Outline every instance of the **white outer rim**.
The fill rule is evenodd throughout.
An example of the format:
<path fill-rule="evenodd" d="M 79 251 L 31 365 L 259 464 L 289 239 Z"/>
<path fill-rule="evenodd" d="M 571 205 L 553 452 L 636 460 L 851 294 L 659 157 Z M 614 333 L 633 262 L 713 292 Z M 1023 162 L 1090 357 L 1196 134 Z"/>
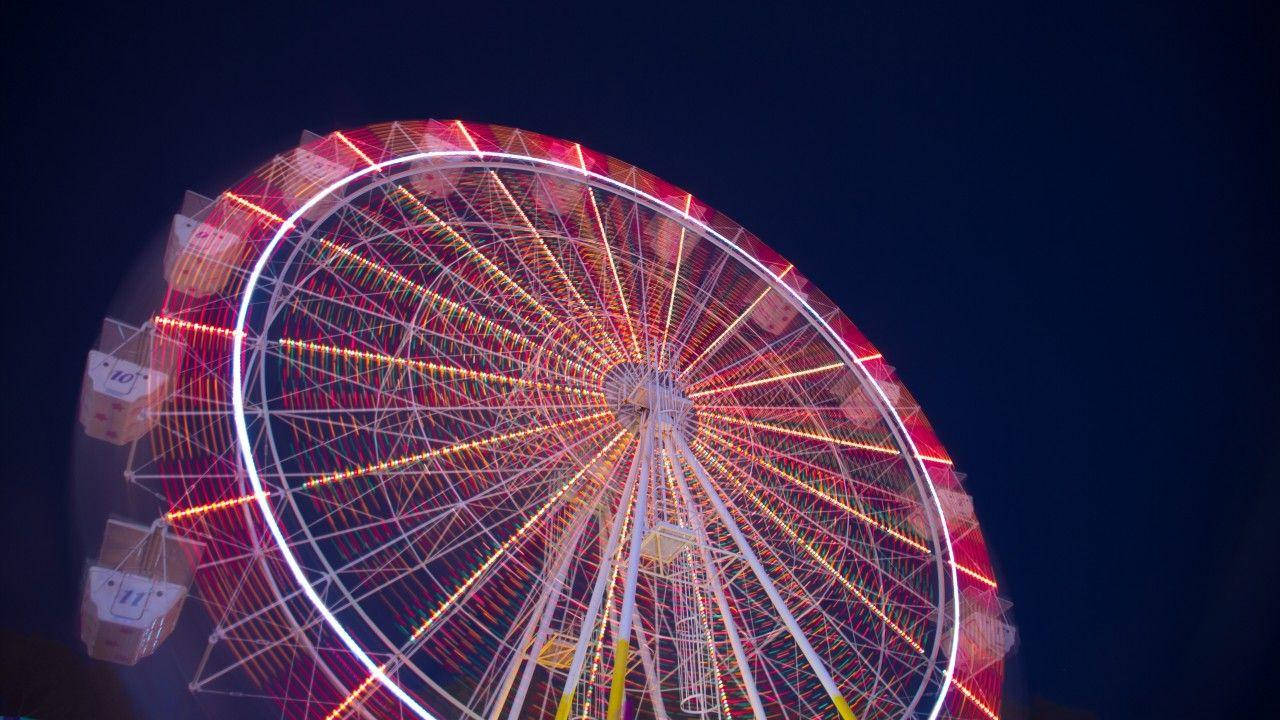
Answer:
<path fill-rule="evenodd" d="M 759 260 L 698 219 L 639 189 L 574 165 L 515 153 L 459 150 L 421 152 L 376 163 L 336 181 L 308 200 L 282 223 L 269 243 L 264 247 L 247 280 L 237 314 L 232 341 L 232 387 L 233 419 L 244 465 L 263 518 L 285 561 L 304 594 L 347 648 L 383 686 L 401 700 L 423 720 L 440 720 L 424 708 L 386 674 L 359 646 L 315 591 L 288 545 L 268 503 L 252 454 L 245 416 L 241 360 L 247 315 L 253 291 L 271 254 L 296 221 L 323 198 L 351 181 L 393 165 L 438 157 L 463 157 L 511 159 L 572 171 L 638 196 L 683 218 L 736 252 L 737 256 L 769 277 L 789 295 L 791 300 L 805 309 L 811 321 L 816 321 L 847 355 L 875 389 L 883 406 L 891 416 L 908 447 L 934 503 L 948 555 L 953 598 L 952 611 L 951 648 L 940 691 L 927 720 L 937 719 L 952 683 L 959 638 L 959 585 L 950 534 L 937 494 L 918 450 L 895 408 L 859 358 L 821 316 L 797 293 Z"/>

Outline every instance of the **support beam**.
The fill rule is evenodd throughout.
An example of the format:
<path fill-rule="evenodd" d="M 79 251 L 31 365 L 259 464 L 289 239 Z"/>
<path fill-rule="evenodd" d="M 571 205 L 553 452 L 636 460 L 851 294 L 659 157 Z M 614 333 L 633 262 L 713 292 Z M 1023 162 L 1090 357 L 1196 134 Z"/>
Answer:
<path fill-rule="evenodd" d="M 623 602 L 618 632 L 615 638 L 614 663 L 607 715 L 607 720 L 619 720 L 625 688 L 625 682 L 630 652 L 630 638 L 634 615 L 640 556 L 646 529 L 646 519 L 649 490 L 649 479 L 653 469 L 654 443 L 656 412 L 651 408 L 644 424 L 639 461 L 640 468 L 639 487 L 632 527 L 627 569 L 624 584 Z M 658 395 L 650 379 L 649 397 L 654 398 Z"/>
<path fill-rule="evenodd" d="M 560 548 L 534 611 L 530 615 L 529 624 L 514 651 L 509 669 L 489 715 L 491 720 L 497 720 L 505 704 L 522 663 L 527 662 L 516 697 L 510 712 L 510 720 L 516 720 L 523 703 L 538 655 L 546 641 L 551 619 L 562 589 L 566 585 L 565 578 L 574 556 L 573 549 L 577 547 L 588 524 L 592 508 L 589 504 L 583 507 L 573 522 L 573 529 L 567 539 L 567 543 Z"/>
<path fill-rule="evenodd" d="M 608 568 L 613 562 L 631 502 L 643 455 L 643 447 L 639 447 L 633 460 L 606 545 L 606 552 L 602 554 L 596 580 L 580 631 L 578 640 L 556 713 L 556 720 L 567 720 L 572 708 L 573 700 L 586 658 L 587 648 L 590 643 L 603 601 L 604 593 L 612 574 Z"/>
<path fill-rule="evenodd" d="M 669 468 L 674 476 L 686 506 L 688 515 L 696 537 L 700 556 L 706 571 L 709 585 L 713 594 L 734 654 L 755 720 L 765 720 L 766 716 L 743 645 L 731 612 L 718 572 L 709 551 L 710 542 L 701 514 L 698 510 L 683 473 L 675 470 L 679 467 L 669 436 L 664 448 Z"/>
<path fill-rule="evenodd" d="M 757 556 L 717 492 L 701 462 L 696 458 L 684 439 L 677 436 L 676 440 L 682 458 L 698 479 L 701 487 L 711 501 L 719 516 L 756 578 L 763 588 L 787 629 L 826 691 L 843 720 L 857 720 L 855 716 L 819 655 L 815 651 Z"/>

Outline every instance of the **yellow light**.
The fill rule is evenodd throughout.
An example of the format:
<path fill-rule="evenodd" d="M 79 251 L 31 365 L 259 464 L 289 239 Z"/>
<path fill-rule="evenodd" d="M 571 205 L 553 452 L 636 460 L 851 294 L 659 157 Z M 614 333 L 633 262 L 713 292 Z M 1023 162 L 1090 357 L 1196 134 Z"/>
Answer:
<path fill-rule="evenodd" d="M 999 720 L 998 714 L 991 708 L 983 702 L 970 690 L 957 679 L 952 677 L 952 685 L 958 689 L 962 694 L 991 720 Z"/>
<path fill-rule="evenodd" d="M 848 581 L 819 553 L 802 540 L 774 513 L 766 507 L 751 492 L 743 492 L 758 508 L 776 522 L 786 533 L 794 538 L 812 556 L 832 573 L 841 583 L 861 600 L 897 634 L 920 654 L 924 652 L 923 646 L 898 626 L 873 604 L 854 586 Z M 990 707 L 984 703 L 957 678 L 952 677 L 952 683 L 959 691 L 991 720 L 999 720 L 998 714 Z M 712 455 L 703 455 L 704 459 L 714 466 L 725 476 L 731 478 L 742 490 L 742 487 Z M 715 452 L 695 439 L 695 445 L 705 452 Z M 964 570 L 963 566 L 956 564 L 956 568 Z"/>
<path fill-rule="evenodd" d="M 667 340 L 680 278 L 686 233 L 686 228 L 681 225 L 669 301 L 663 329 L 662 341 L 660 347 L 660 365 L 665 365 L 668 351 Z M 686 194 L 684 214 L 687 219 L 692 199 L 691 194 Z"/>
<path fill-rule="evenodd" d="M 584 694 L 585 706 L 590 707 L 594 696 L 595 684 L 589 680 L 596 676 L 599 671 L 602 659 L 604 635 L 604 628 L 608 618 L 610 610 L 613 606 L 613 599 L 621 565 L 621 559 L 626 543 L 618 543 L 611 564 L 611 571 L 602 606 L 607 610 L 599 615 L 599 629 L 593 631 L 595 635 L 591 667 L 587 674 L 588 682 Z M 627 537 L 630 530 L 633 517 L 634 503 L 628 503 L 627 513 L 623 518 L 620 537 Z M 568 698 L 576 691 L 576 687 L 569 689 Z"/>
<path fill-rule="evenodd" d="M 742 484 L 728 472 L 727 467 L 719 463 L 713 455 L 704 455 L 704 459 L 714 466 L 726 477 L 730 479 L 749 500 L 821 565 L 842 585 L 895 633 L 918 652 L 924 652 L 921 644 L 899 626 L 881 609 L 874 603 L 853 583 L 849 580 L 822 554 L 801 537 L 775 513 L 764 504 L 755 494 L 746 491 Z M 702 451 L 719 455 L 696 439 L 695 443 Z"/>
<path fill-rule="evenodd" d="M 792 372 L 716 388 L 691 393 L 687 396 L 691 399 L 717 393 L 726 392 L 768 384 L 825 372 L 843 367 L 843 362 L 837 362 L 826 365 Z"/>
<path fill-rule="evenodd" d="M 451 240 L 462 247 L 464 255 L 480 265 L 485 272 L 530 305 L 546 320 L 570 337 L 586 352 L 599 362 L 607 362 L 606 358 L 594 347 L 565 325 L 547 308 L 494 263 L 483 253 L 411 193 L 400 186 L 396 186 L 396 192 L 411 203 L 449 236 Z"/>
<path fill-rule="evenodd" d="M 586 397 L 593 397 L 604 400 L 604 392 L 519 378 L 483 371 L 473 370 L 373 352 L 350 349 L 323 344 L 286 338 L 278 341 L 279 346 L 285 348 L 368 362 L 375 362 L 409 368 L 421 372 L 439 377 L 444 377 L 495 382 L 524 387 L 574 394 Z"/>
<path fill-rule="evenodd" d="M 428 630 L 484 573 L 488 569 L 542 517 L 594 466 L 596 462 L 618 442 L 628 432 L 624 429 L 618 433 L 573 476 L 562 484 L 555 494 L 532 515 L 464 580 L 413 632 L 410 637 L 415 640 Z"/>
<path fill-rule="evenodd" d="M 377 164 L 363 152 L 340 131 L 335 131 L 334 135 L 350 149 L 368 164 L 368 165 L 373 166 Z"/>
<path fill-rule="evenodd" d="M 599 412 L 575 418 L 539 425 L 522 430 L 498 435 L 487 438 L 448 445 L 420 453 L 369 464 L 309 479 L 304 486 L 310 488 L 341 481 L 371 473 L 397 469 L 433 458 L 450 456 L 510 440 L 520 439 L 551 430 L 597 420 L 612 414 L 609 410 Z"/>
<path fill-rule="evenodd" d="M 926 461 L 935 462 L 949 466 L 953 466 L 953 461 L 949 459 L 940 457 L 918 454 L 916 458 Z"/>
<path fill-rule="evenodd" d="M 460 120 L 455 120 L 454 122 L 455 126 L 459 129 L 467 141 L 475 152 L 480 152 L 478 146 L 472 138 L 464 123 Z"/>
<path fill-rule="evenodd" d="M 341 256 L 428 299 L 435 304 L 464 315 L 481 324 L 491 331 L 527 347 L 536 347 L 536 343 L 482 316 L 477 313 L 416 283 L 398 272 L 366 258 L 343 246 L 329 240 L 321 239 L 317 241 L 324 247 Z"/>
<path fill-rule="evenodd" d="M 954 563 L 956 569 L 964 573 L 972 578 L 989 586 L 995 589 L 998 585 L 996 581 L 960 563 Z"/>
<path fill-rule="evenodd" d="M 372 673 L 363 681 L 336 707 L 325 718 L 325 720 L 335 720 L 340 717 L 351 704 L 362 694 L 366 691 L 373 682 L 378 678 L 378 674 L 385 671 L 385 664 L 378 667 L 378 673 Z"/>
<path fill-rule="evenodd" d="M 597 314 L 592 312 L 559 262 L 546 244 L 541 235 L 495 171 L 489 170 L 488 175 L 531 233 L 539 248 L 556 270 L 564 284 L 596 333 L 598 339 L 603 339 L 607 347 L 617 354 L 616 358 L 621 360 L 623 356 L 614 343 L 611 336 L 605 333 L 599 322 Z M 454 120 L 455 124 L 476 153 L 481 151 L 461 120 Z"/>
<path fill-rule="evenodd" d="M 700 426 L 699 432 L 710 439 L 717 441 L 730 448 L 776 475 L 803 488 L 812 493 L 843 509 L 859 519 L 908 545 L 926 554 L 932 554 L 931 548 L 864 513 L 857 510 L 840 499 L 781 470 L 760 456 L 742 449 L 732 442 L 733 437 L 715 430 L 707 426 Z M 952 561 L 952 564 L 959 570 L 972 578 L 993 588 L 999 586 L 995 580 L 961 563 Z"/>
<path fill-rule="evenodd" d="M 718 695 L 726 718 L 733 718 L 729 705 L 721 672 L 720 665 L 716 652 L 710 622 L 710 613 L 699 588 L 695 583 L 692 588 L 703 629 L 704 640 L 707 644 Z"/>
<path fill-rule="evenodd" d="M 324 247 L 341 256 L 427 299 L 438 307 L 463 315 L 494 333 L 510 340 L 526 348 L 535 349 L 539 347 L 537 343 L 521 334 L 513 331 L 480 314 L 413 281 L 398 272 L 368 259 L 343 246 L 328 240 L 321 239 L 317 241 Z M 577 368 L 590 375 L 597 375 L 598 371 L 579 362 L 553 352 L 552 355 L 566 364 Z"/>
<path fill-rule="evenodd" d="M 598 338 L 602 338 L 619 358 L 624 357 L 613 341 L 612 336 L 606 333 L 599 321 L 598 313 L 591 312 L 589 307 L 567 274 L 563 267 L 546 244 L 540 233 L 529 219 L 522 208 L 495 171 L 490 170 L 489 175 L 505 198 L 531 233 L 539 248 L 556 270 L 564 284 L 578 305 L 582 309 Z"/>
<path fill-rule="evenodd" d="M 723 436 L 706 427 L 700 427 L 700 432 L 706 433 L 710 437 L 732 448 L 737 452 L 749 458 L 765 469 L 840 508 L 862 521 L 916 549 L 927 554 L 931 552 L 930 548 L 886 525 L 875 518 L 858 510 L 842 500 L 798 478 L 775 467 L 765 459 L 734 446 Z"/>
<path fill-rule="evenodd" d="M 156 327 L 186 330 L 233 339 L 236 337 L 237 333 L 234 329 L 216 326 L 165 316 L 156 316 L 151 320 Z"/>
<path fill-rule="evenodd" d="M 268 492 L 264 490 L 259 492 L 234 498 L 213 502 L 206 504 L 168 512 L 164 517 L 166 521 L 170 522 L 244 504 L 268 496 Z"/>
<path fill-rule="evenodd" d="M 897 456 L 901 454 L 897 449 L 836 437 L 828 434 L 785 427 L 709 412 L 699 412 L 698 416 L 705 416 L 722 421 L 768 431 L 814 440 L 828 442 L 848 447 Z"/>
<path fill-rule="evenodd" d="M 619 275 L 609 241 L 595 197 L 593 188 L 588 187 L 587 192 L 603 247 L 604 247 L 614 283 L 628 328 L 628 332 L 634 353 L 633 359 L 639 362 L 641 354 L 636 337 L 627 300 L 621 284 Z"/>
<path fill-rule="evenodd" d="M 717 338 L 713 341 L 692 361 L 686 365 L 682 374 L 695 367 L 709 354 L 714 351 L 727 336 L 746 319 L 761 301 L 774 289 L 770 286 L 764 289 L 749 306 L 726 327 Z M 784 277 L 793 269 L 793 265 L 788 265 L 776 276 L 779 280 Z"/>
<path fill-rule="evenodd" d="M 252 211 L 282 224 L 287 222 L 285 218 L 266 209 L 231 192 L 224 192 L 224 196 L 241 206 Z"/>

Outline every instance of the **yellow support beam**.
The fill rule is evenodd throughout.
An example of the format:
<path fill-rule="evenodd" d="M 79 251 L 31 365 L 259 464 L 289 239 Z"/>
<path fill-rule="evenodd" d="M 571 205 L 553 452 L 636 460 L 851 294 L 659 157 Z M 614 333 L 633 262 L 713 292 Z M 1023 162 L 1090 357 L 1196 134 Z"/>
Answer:
<path fill-rule="evenodd" d="M 832 700 L 843 720 L 857 720 L 856 716 L 842 695 L 833 695 Z"/>
<path fill-rule="evenodd" d="M 556 720 L 568 720 L 572 707 L 574 692 L 575 691 L 571 689 L 563 695 L 556 712 Z"/>
<path fill-rule="evenodd" d="M 621 715 L 623 701 L 625 690 L 625 681 L 629 659 L 629 639 L 623 638 L 615 642 L 614 663 L 607 715 L 607 720 L 619 720 Z"/>

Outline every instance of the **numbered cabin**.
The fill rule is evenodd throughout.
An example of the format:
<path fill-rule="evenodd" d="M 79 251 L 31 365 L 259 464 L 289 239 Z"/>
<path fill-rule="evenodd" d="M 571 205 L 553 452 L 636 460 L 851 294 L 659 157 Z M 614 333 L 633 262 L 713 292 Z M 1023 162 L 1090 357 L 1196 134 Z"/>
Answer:
<path fill-rule="evenodd" d="M 152 527 L 113 518 L 107 522 L 99 558 L 86 571 L 81 610 L 81 636 L 91 657 L 124 665 L 132 665 L 155 651 L 174 629 L 204 548 L 203 544 L 169 534 L 162 526 Z"/>
<path fill-rule="evenodd" d="M 171 386 L 172 374 L 178 359 L 176 346 L 168 342 L 157 343 L 151 328 L 136 328 L 113 319 L 106 319 L 96 348 L 89 352 L 81 394 L 80 420 L 88 436 L 122 446 L 137 440 L 156 424 L 158 408 L 164 401 Z"/>

